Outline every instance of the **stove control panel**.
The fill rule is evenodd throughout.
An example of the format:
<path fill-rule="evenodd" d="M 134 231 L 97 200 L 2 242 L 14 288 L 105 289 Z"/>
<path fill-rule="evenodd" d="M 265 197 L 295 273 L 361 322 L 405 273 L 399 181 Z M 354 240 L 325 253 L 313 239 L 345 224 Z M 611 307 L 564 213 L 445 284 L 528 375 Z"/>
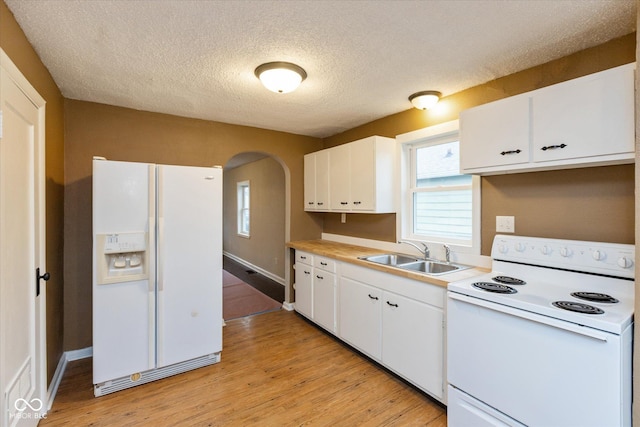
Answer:
<path fill-rule="evenodd" d="M 492 259 L 549 267 L 629 278 L 634 278 L 635 266 L 635 250 L 634 245 L 609 243 L 555 239 L 508 235 L 497 235 L 494 240 L 492 250 Z"/>

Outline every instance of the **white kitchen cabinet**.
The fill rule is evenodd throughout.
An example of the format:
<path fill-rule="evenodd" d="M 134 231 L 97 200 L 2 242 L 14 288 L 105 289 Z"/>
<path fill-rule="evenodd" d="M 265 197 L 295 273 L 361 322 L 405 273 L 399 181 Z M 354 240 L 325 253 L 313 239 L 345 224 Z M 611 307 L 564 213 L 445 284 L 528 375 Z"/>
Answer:
<path fill-rule="evenodd" d="M 385 365 L 423 389 L 428 391 L 440 399 L 444 397 L 444 357 L 442 344 L 444 340 L 444 317 L 443 310 L 390 292 L 384 292 L 382 307 L 382 360 Z"/>
<path fill-rule="evenodd" d="M 304 156 L 304 209 L 307 211 L 320 211 L 327 210 L 329 206 L 329 154 L 328 150 L 322 150 L 317 152 L 308 154 Z"/>
<path fill-rule="evenodd" d="M 382 336 L 381 323 L 382 314 L 381 310 L 382 290 L 358 281 L 343 276 L 340 281 L 340 337 L 347 342 L 380 362 L 381 358 L 381 340 Z"/>
<path fill-rule="evenodd" d="M 469 109 L 460 113 L 461 170 L 465 173 L 486 175 L 511 172 L 519 172 L 630 163 L 635 159 L 634 102 L 634 76 L 635 64 L 628 64 Z"/>
<path fill-rule="evenodd" d="M 444 401 L 444 388 L 446 381 L 444 377 L 444 304 L 446 289 L 438 286 L 412 280 L 342 262 L 339 284 L 340 292 L 339 304 L 340 308 L 339 329 L 339 336 L 347 342 L 439 400 Z"/>
<path fill-rule="evenodd" d="M 305 160 L 305 210 L 312 211 L 387 213 L 395 211 L 394 186 L 396 178 L 396 145 L 394 139 L 377 136 L 373 136 L 306 155 Z"/>
<path fill-rule="evenodd" d="M 476 170 L 488 167 L 494 167 L 526 163 L 530 161 L 529 121 L 530 97 L 521 95 L 507 98 L 460 112 L 460 162 L 462 171 Z"/>
<path fill-rule="evenodd" d="M 352 206 L 351 197 L 351 177 L 352 173 L 351 166 L 351 150 L 349 144 L 344 144 L 329 149 L 329 187 L 330 209 L 334 211 L 343 211 L 350 210 Z"/>
<path fill-rule="evenodd" d="M 336 264 L 335 260 L 315 255 L 314 260 L 313 289 L 313 320 L 320 325 L 334 334 L 336 330 L 336 315 L 335 311 L 336 303 Z"/>
<path fill-rule="evenodd" d="M 547 162 L 561 160 L 589 159 L 604 156 L 634 152 L 634 68 L 633 64 L 586 76 L 537 91 L 533 96 L 532 113 L 533 162 Z"/>
<path fill-rule="evenodd" d="M 313 263 L 314 256 L 311 254 L 306 252 L 296 251 L 295 260 L 295 302 L 294 306 L 296 311 L 308 318 L 313 319 L 313 276 L 314 272 Z"/>

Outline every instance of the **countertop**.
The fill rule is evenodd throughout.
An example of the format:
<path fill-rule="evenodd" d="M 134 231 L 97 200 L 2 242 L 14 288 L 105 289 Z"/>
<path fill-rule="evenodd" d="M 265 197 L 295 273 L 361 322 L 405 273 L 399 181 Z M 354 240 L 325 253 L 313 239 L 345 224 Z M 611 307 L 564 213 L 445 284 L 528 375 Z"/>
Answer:
<path fill-rule="evenodd" d="M 432 276 L 375 263 L 359 259 L 358 257 L 380 254 L 389 253 L 388 251 L 324 240 L 309 240 L 288 242 L 287 246 L 291 248 L 334 259 L 341 261 L 350 263 L 407 278 L 420 281 L 431 284 L 446 287 L 451 282 L 462 280 L 488 272 L 488 269 L 476 267 L 438 276 Z"/>

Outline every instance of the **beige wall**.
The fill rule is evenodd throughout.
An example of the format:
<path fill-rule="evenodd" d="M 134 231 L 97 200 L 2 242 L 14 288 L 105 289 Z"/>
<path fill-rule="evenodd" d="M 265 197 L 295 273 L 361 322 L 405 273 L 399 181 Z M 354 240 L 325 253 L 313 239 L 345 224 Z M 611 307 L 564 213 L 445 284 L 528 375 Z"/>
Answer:
<path fill-rule="evenodd" d="M 623 243 L 634 243 L 634 206 L 633 165 L 521 174 L 482 178 L 482 254 L 488 255 L 495 231 L 495 215 L 516 215 L 516 233 L 554 238 L 585 239 Z M 635 61 L 635 33 L 560 59 L 480 85 L 446 97 L 441 102 L 447 105 L 448 113 L 437 115 L 433 112 L 412 109 L 380 119 L 326 139 L 324 143 L 325 148 L 373 135 L 378 135 L 391 137 L 458 118 L 460 111 L 471 107 Z M 325 214 L 325 231 L 352 236 L 389 241 L 395 240 L 395 214 L 382 215 L 373 221 L 363 215 L 347 215 L 347 224 L 340 224 L 333 214 Z M 576 220 L 568 214 L 576 211 L 575 206 L 580 206 L 580 219 Z"/>
<path fill-rule="evenodd" d="M 321 149 L 321 141 L 314 138 L 260 129 L 166 115 L 73 100 L 65 100 L 65 253 L 64 346 L 66 351 L 91 346 L 91 196 L 92 156 L 101 156 L 114 160 L 201 166 L 224 165 L 236 154 L 246 152 L 261 152 L 274 156 L 284 166 L 286 186 L 290 195 L 290 238 L 295 240 L 318 238 L 321 231 L 321 223 L 303 212 L 303 154 Z"/>
<path fill-rule="evenodd" d="M 224 251 L 229 253 L 280 278 L 285 278 L 285 177 L 282 165 L 272 158 L 267 157 L 224 172 L 224 239 L 223 243 Z M 237 234 L 237 183 L 249 180 L 250 186 L 250 238 L 242 237 Z"/>
<path fill-rule="evenodd" d="M 47 293 L 47 381 L 51 381 L 63 351 L 63 240 L 64 154 L 63 99 L 60 91 L 28 41 L 4 2 L 0 0 L 0 46 L 31 84 L 46 101 L 46 133 L 45 137 L 46 175 L 46 267 L 52 278 L 46 283 Z"/>

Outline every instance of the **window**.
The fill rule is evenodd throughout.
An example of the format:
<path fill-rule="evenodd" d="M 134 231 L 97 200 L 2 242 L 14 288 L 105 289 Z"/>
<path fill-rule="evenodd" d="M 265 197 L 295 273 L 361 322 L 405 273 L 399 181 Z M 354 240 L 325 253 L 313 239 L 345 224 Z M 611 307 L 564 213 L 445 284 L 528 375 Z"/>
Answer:
<path fill-rule="evenodd" d="M 402 227 L 401 234 L 404 239 L 443 243 L 458 246 L 458 251 L 465 247 L 465 252 L 479 253 L 480 186 L 478 177 L 460 174 L 460 157 L 457 121 L 402 135 L 403 158 L 403 192 Z"/>
<path fill-rule="evenodd" d="M 237 182 L 237 230 L 239 236 L 250 237 L 250 185 L 249 181 Z"/>

